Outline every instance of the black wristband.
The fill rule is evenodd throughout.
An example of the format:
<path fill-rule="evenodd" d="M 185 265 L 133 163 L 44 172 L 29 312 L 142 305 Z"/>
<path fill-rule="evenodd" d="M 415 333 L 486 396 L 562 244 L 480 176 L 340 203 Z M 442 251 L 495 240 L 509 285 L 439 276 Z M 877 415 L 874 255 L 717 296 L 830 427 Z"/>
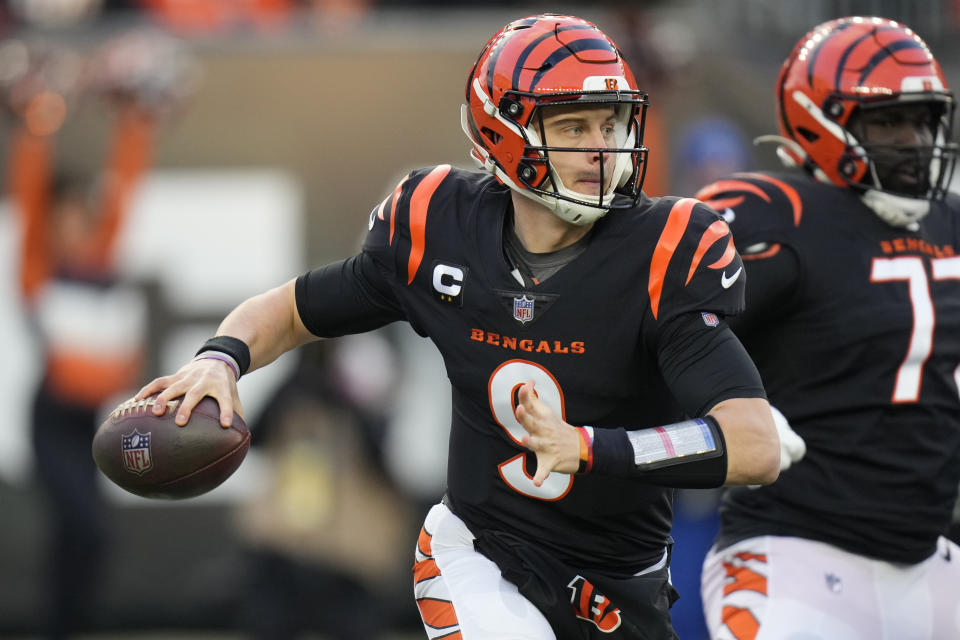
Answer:
<path fill-rule="evenodd" d="M 633 448 L 624 428 L 600 428 L 594 427 L 593 434 L 593 466 L 592 470 L 594 474 L 622 475 L 630 475 L 634 470 L 634 457 Z"/>
<path fill-rule="evenodd" d="M 680 488 L 711 488 L 720 486 L 725 482 L 727 471 L 727 455 L 723 433 L 713 416 L 705 416 L 698 419 L 654 428 L 629 431 L 622 428 L 608 429 L 594 428 L 593 447 L 593 473 L 637 477 L 652 484 Z M 643 439 L 658 443 L 649 450 L 638 450 Z"/>
<path fill-rule="evenodd" d="M 251 357 L 248 345 L 240 339 L 228 336 L 216 336 L 206 341 L 196 353 L 198 355 L 206 351 L 217 351 L 225 353 L 232 357 L 238 364 L 240 376 L 244 375 L 249 369 L 251 362 Z"/>

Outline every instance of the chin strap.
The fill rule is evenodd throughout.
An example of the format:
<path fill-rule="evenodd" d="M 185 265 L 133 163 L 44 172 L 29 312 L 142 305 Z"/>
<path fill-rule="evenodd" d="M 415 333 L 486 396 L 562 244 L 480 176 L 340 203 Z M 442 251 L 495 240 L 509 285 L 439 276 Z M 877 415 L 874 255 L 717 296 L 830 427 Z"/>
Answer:
<path fill-rule="evenodd" d="M 919 228 L 919 221 L 929 213 L 930 203 L 927 199 L 898 196 L 873 189 L 867 189 L 861 196 L 861 201 L 889 225 L 915 231 Z M 778 144 L 777 154 L 782 163 L 789 168 L 800 166 L 811 168 L 814 176 L 818 181 L 827 183 L 831 182 L 823 172 L 811 162 L 802 147 L 794 141 L 777 135 L 764 135 L 754 139 L 754 144 L 769 143 Z"/>
<path fill-rule="evenodd" d="M 905 197 L 882 192 L 872 189 L 868 189 L 861 195 L 861 201 L 878 215 L 883 221 L 892 226 L 905 228 L 911 231 L 916 231 L 919 227 L 919 221 L 928 214 L 930 207 L 930 201 L 925 199 Z"/>

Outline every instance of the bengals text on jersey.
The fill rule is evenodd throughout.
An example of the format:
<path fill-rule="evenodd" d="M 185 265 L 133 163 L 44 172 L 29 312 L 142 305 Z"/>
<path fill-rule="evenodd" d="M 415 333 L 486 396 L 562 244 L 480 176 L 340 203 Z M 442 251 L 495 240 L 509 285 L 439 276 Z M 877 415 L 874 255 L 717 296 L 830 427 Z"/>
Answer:
<path fill-rule="evenodd" d="M 763 389 L 751 365 L 744 371 L 725 363 L 721 372 L 704 372 L 693 393 L 674 394 L 663 370 L 672 370 L 667 336 L 682 321 L 694 318 L 701 332 L 727 331 L 723 318 L 742 309 L 744 276 L 725 221 L 695 199 L 645 199 L 635 208 L 611 213 L 596 222 L 585 251 L 540 285 L 522 286 L 503 254 L 504 225 L 511 209 L 511 192 L 491 176 L 443 165 L 411 173 L 369 217 L 370 231 L 361 255 L 304 274 L 297 282 L 297 308 L 307 329 L 326 338 L 403 320 L 437 344 L 454 391 L 448 474 L 448 502 L 473 531 L 504 530 L 535 541 L 570 565 L 629 574 L 662 558 L 671 526 L 671 489 L 617 476 L 553 474 L 538 488 L 531 481 L 535 458 L 520 444 L 524 431 L 514 414 L 518 386 L 534 379 L 537 393 L 566 421 L 579 426 L 641 428 L 675 422 L 689 415 L 701 415 L 718 402 L 733 397 L 763 397 Z"/>

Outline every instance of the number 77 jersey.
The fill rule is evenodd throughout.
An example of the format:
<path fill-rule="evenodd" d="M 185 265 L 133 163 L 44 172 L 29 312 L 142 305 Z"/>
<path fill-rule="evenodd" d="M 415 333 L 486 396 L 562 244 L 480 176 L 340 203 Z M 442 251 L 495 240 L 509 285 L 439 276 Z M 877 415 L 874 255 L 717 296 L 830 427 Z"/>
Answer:
<path fill-rule="evenodd" d="M 949 522 L 960 481 L 960 399 L 956 380 L 960 357 L 960 199 L 953 195 L 934 203 L 916 231 L 887 225 L 862 203 L 854 191 L 818 183 L 802 175 L 787 173 L 738 174 L 702 189 L 698 196 L 722 212 L 730 224 L 753 290 L 748 290 L 746 312 L 732 326 L 758 366 L 772 405 L 780 409 L 807 444 L 807 456 L 784 473 L 774 485 L 755 491 L 728 491 L 721 540 L 729 542 L 757 535 L 801 535 L 889 561 L 916 562 L 934 552 L 936 539 Z M 794 265 L 786 282 L 776 280 L 788 254 Z"/>

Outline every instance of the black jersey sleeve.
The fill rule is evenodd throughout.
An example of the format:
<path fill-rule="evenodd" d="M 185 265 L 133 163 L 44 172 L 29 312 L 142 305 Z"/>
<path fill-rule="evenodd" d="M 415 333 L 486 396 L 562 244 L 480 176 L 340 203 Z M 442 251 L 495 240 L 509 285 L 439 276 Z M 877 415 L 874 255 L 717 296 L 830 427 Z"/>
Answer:
<path fill-rule="evenodd" d="M 377 207 L 370 214 L 367 235 L 362 249 L 373 258 L 392 285 L 405 286 L 411 283 L 422 265 L 428 244 L 428 217 L 431 221 L 437 216 L 428 216 L 428 211 L 442 209 L 446 206 L 455 206 L 458 194 L 457 188 L 451 187 L 457 180 L 447 180 L 452 170 L 451 165 L 440 165 L 413 171 L 400 181 L 393 192 Z"/>
<path fill-rule="evenodd" d="M 763 322 L 772 320 L 786 311 L 800 290 L 802 270 L 801 258 L 796 249 L 795 232 L 804 218 L 804 199 L 796 181 L 784 175 L 754 172 L 737 174 L 705 186 L 696 196 L 718 211 L 722 211 L 731 228 L 735 244 L 742 258 L 747 278 L 745 294 L 745 313 L 730 321 L 734 331 L 742 331 Z"/>
<path fill-rule="evenodd" d="M 734 332 L 748 331 L 768 322 L 774 322 L 790 310 L 794 304 L 800 290 L 801 270 L 799 257 L 791 245 L 780 243 L 758 243 L 753 253 L 746 253 L 742 256 L 748 281 L 745 293 L 745 312 L 729 319 L 730 325 Z"/>
<path fill-rule="evenodd" d="M 316 335 L 329 338 L 348 334 L 365 332 L 404 318 L 402 309 L 379 268 L 366 252 L 353 257 L 312 270 L 299 277 L 296 283 L 296 302 L 299 315 L 307 329 Z"/>
<path fill-rule="evenodd" d="M 721 401 L 739 397 L 766 398 L 761 379 L 756 367 L 743 346 L 723 320 L 711 313 L 687 313 L 676 317 L 662 328 L 657 355 L 659 366 L 667 386 L 685 413 L 692 417 L 702 416 Z"/>
<path fill-rule="evenodd" d="M 754 253 L 753 248 L 764 243 L 773 246 L 782 242 L 787 242 L 804 217 L 804 202 L 797 185 L 784 175 L 754 172 L 737 174 L 710 184 L 698 191 L 696 197 L 720 213 L 731 228 L 736 246 L 741 254 Z"/>
<path fill-rule="evenodd" d="M 676 200 L 663 199 L 659 216 L 662 220 L 656 245 L 649 264 L 647 288 L 652 316 L 656 321 L 645 329 L 656 331 L 673 318 L 692 312 L 710 311 L 723 316 L 735 314 L 742 310 L 745 278 L 740 257 L 737 253 L 729 227 L 717 213 L 702 203 L 690 198 Z"/>

